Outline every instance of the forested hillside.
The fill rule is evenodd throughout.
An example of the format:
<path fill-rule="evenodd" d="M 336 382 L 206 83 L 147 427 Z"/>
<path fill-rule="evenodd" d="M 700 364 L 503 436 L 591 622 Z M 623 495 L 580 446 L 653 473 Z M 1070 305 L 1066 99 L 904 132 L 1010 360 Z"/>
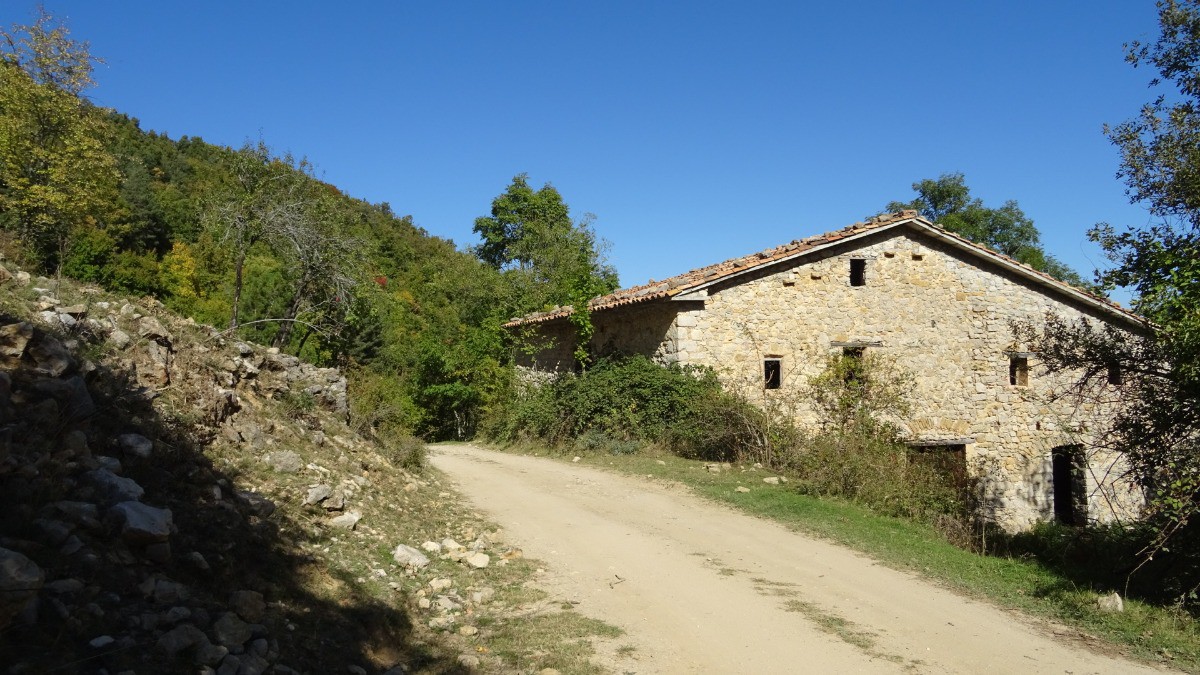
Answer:
<path fill-rule="evenodd" d="M 426 232 L 386 204 L 369 204 L 317 179 L 308 160 L 274 149 L 262 138 L 236 149 L 142 129 L 134 116 L 90 105 L 84 94 L 91 85 L 92 55 L 45 11 L 34 25 L 7 29 L 0 52 L 0 245 L 4 254 L 29 268 L 103 285 L 111 290 L 156 297 L 174 311 L 321 365 L 337 365 L 351 373 L 353 421 L 364 429 L 411 432 L 432 439 L 466 437 L 511 384 L 504 358 L 511 348 L 498 325 L 512 315 L 587 298 L 615 287 L 615 273 L 603 265 L 588 221 L 573 222 L 560 194 L 548 185 L 536 191 L 519 175 L 475 226 L 485 243 L 473 252 Z"/>

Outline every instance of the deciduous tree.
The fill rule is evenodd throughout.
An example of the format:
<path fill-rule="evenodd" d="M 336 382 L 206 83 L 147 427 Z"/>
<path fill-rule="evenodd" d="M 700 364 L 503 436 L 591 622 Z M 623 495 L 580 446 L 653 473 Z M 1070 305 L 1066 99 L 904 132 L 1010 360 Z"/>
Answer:
<path fill-rule="evenodd" d="M 238 327 L 247 256 L 255 245 L 281 239 L 286 230 L 307 227 L 312 196 L 306 182 L 309 165 L 288 155 L 277 157 L 261 139 L 256 144 L 246 143 L 233 157 L 232 181 L 210 206 L 205 216 L 208 226 L 216 233 L 217 239 L 229 247 L 233 261 L 234 284 L 229 327 Z"/>
<path fill-rule="evenodd" d="M 119 177 L 115 161 L 101 142 L 105 129 L 100 113 L 80 96 L 91 84 L 92 59 L 87 44 L 71 40 L 67 29 L 42 9 L 35 23 L 0 30 L 0 226 L 16 233 L 27 251 L 46 270 L 59 265 L 71 231 L 100 225 L 115 199 Z"/>
<path fill-rule="evenodd" d="M 474 230 L 484 241 L 472 249 L 481 260 L 504 273 L 511 289 L 510 305 L 511 315 L 547 309 L 557 305 L 571 305 L 575 310 L 569 320 L 576 326 L 578 350 L 575 356 L 582 362 L 587 359 L 586 348 L 593 331 L 587 306 L 588 300 L 615 290 L 618 283 L 616 271 L 603 260 L 604 244 L 597 237 L 591 225 L 593 218 L 590 214 L 580 221 L 573 222 L 559 192 L 548 183 L 535 192 L 528 184 L 527 174 L 515 176 L 507 190 L 492 202 L 491 216 L 476 218 Z"/>

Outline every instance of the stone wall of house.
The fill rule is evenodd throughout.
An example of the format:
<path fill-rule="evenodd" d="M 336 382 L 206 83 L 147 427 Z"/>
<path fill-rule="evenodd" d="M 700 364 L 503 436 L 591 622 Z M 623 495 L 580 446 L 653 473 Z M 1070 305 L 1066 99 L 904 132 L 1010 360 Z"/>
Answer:
<path fill-rule="evenodd" d="M 1089 315 L 1089 310 L 1059 301 L 1000 267 L 981 267 L 981 260 L 936 241 L 894 230 L 841 252 L 833 250 L 787 269 L 777 268 L 711 288 L 703 309 L 679 312 L 672 336 L 677 361 L 714 367 L 727 382 L 757 396 L 792 397 L 800 422 L 818 424 L 815 412 L 803 402 L 803 385 L 847 345 L 861 345 L 889 356 L 916 378 L 913 412 L 903 425 L 911 439 L 928 441 L 965 439 L 968 467 L 983 480 L 996 522 L 1015 531 L 1053 516 L 1052 449 L 1085 442 L 1101 411 L 1092 405 L 1052 399 L 1071 384 L 1069 377 L 1049 377 L 1029 354 L 1029 386 L 1010 385 L 1010 354 L 1026 350 L 1012 341 L 1012 320 L 1040 320 L 1049 311 L 1072 318 Z M 1117 457 L 1100 455 L 1087 458 L 1087 516 L 1095 521 L 1136 514 L 1141 494 L 1117 477 L 1123 472 Z M 776 391 L 761 390 L 764 358 L 781 359 L 783 385 Z M 865 286 L 850 285 L 851 258 L 866 260 Z"/>
<path fill-rule="evenodd" d="M 678 361 L 678 328 L 676 318 L 679 308 L 702 307 L 704 303 L 675 303 L 667 302 L 630 306 L 619 311 L 593 313 L 593 323 L 595 330 L 592 341 L 593 352 L 601 355 L 616 354 L 645 354 L 665 364 Z"/>
<path fill-rule="evenodd" d="M 514 362 L 519 369 L 526 371 L 531 379 L 538 380 L 548 375 L 572 371 L 574 364 L 574 352 L 576 340 L 574 327 L 565 318 L 538 324 L 532 329 L 516 329 Z"/>
<path fill-rule="evenodd" d="M 677 361 L 676 314 L 679 307 L 702 307 L 704 303 L 659 303 L 624 307 L 620 311 L 598 312 L 592 315 L 594 332 L 590 347 L 591 353 L 601 356 L 617 354 L 643 354 L 664 363 Z M 572 371 L 575 366 L 574 350 L 576 345 L 575 329 L 565 317 L 537 324 L 537 329 L 517 343 L 525 343 L 523 348 L 519 346 L 514 360 L 519 367 L 532 373 L 553 374 Z"/>

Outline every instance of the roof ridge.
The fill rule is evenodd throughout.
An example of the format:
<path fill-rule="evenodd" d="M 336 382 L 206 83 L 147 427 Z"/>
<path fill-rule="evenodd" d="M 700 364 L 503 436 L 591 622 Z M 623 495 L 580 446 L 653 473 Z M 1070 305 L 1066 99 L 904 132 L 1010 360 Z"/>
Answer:
<path fill-rule="evenodd" d="M 1094 301 L 1140 321 L 1136 314 L 1112 301 L 1067 283 L 1004 254 L 952 232 L 920 215 L 919 211 L 908 209 L 889 213 L 879 214 L 832 231 L 794 240 L 788 243 L 684 272 L 665 279 L 617 290 L 587 301 L 589 309 L 594 311 L 672 297 L 705 284 L 787 258 L 821 246 L 906 221 L 914 221 L 934 229 L 941 235 L 952 238 L 985 254 L 1020 268 L 1066 289 L 1077 292 Z M 531 323 L 538 323 L 568 316 L 574 312 L 573 306 L 567 305 L 513 319 L 503 325 L 509 327 Z"/>

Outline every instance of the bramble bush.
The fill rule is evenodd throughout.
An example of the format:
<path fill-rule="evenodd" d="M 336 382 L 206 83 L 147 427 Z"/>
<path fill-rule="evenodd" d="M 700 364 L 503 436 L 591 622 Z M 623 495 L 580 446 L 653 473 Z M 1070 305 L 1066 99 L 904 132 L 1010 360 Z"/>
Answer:
<path fill-rule="evenodd" d="M 645 444 L 654 443 L 681 456 L 700 460 L 756 463 L 795 475 L 797 489 L 813 495 L 838 497 L 866 505 L 879 513 L 935 522 L 943 521 L 948 532 L 971 532 L 971 485 L 963 484 L 963 477 L 921 460 L 902 441 L 892 421 L 905 413 L 913 379 L 881 355 L 864 358 L 833 357 L 819 375 L 791 393 L 771 391 L 759 399 L 752 390 L 725 389 L 711 369 L 659 364 L 643 356 L 603 359 L 584 373 L 565 373 L 543 383 L 526 382 L 506 409 L 485 431 L 490 438 L 507 443 L 536 440 L 574 451 L 632 454 Z M 803 431 L 795 422 L 795 410 L 806 405 L 818 411 L 828 423 L 815 431 Z"/>
<path fill-rule="evenodd" d="M 570 444 L 587 435 L 599 434 L 618 441 L 664 442 L 676 438 L 672 433 L 673 428 L 696 417 L 699 412 L 698 403 L 720 393 L 720 385 L 712 370 L 671 365 L 663 366 L 643 356 L 600 359 L 592 368 L 579 374 L 565 373 L 542 384 L 526 383 L 518 387 L 516 398 L 487 431 L 489 436 L 503 442 L 534 438 L 556 445 Z"/>

